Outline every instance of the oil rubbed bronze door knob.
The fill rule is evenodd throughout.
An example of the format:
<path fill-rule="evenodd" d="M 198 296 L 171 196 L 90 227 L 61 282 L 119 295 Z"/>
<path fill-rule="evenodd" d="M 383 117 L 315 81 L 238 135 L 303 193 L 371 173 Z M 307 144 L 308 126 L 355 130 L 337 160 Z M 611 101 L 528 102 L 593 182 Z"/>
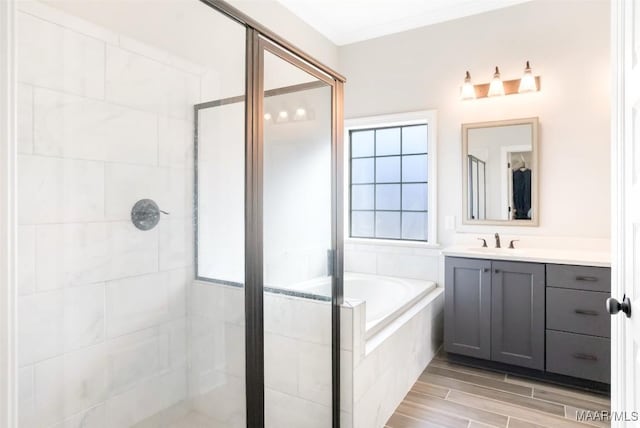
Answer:
<path fill-rule="evenodd" d="M 607 309 L 610 314 L 614 315 L 620 312 L 620 311 L 624 313 L 629 318 L 631 315 L 631 303 L 629 298 L 625 295 L 622 302 L 620 302 L 614 298 L 608 298 L 606 302 Z"/>

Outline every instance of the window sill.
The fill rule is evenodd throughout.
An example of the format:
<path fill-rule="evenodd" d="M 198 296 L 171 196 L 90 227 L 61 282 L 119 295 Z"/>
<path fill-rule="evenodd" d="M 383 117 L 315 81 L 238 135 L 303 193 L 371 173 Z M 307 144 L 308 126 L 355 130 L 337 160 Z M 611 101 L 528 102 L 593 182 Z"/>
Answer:
<path fill-rule="evenodd" d="M 345 237 L 344 242 L 345 244 L 360 245 L 380 246 L 401 247 L 410 248 L 431 249 L 438 250 L 443 249 L 441 245 L 437 243 L 423 242 L 409 241 L 385 239 L 363 238 L 357 238 Z"/>

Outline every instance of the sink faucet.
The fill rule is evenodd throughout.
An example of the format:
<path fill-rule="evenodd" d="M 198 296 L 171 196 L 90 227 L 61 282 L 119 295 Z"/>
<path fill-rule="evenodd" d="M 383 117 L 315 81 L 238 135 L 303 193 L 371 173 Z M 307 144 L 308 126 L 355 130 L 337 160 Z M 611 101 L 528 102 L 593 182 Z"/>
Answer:
<path fill-rule="evenodd" d="M 495 236 L 496 248 L 501 248 L 501 245 L 499 233 L 495 233 Z"/>

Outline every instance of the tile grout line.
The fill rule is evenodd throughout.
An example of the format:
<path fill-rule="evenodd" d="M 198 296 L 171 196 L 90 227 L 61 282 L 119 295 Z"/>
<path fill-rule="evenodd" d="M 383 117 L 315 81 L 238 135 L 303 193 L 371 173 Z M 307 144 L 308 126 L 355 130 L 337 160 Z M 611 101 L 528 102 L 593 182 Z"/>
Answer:
<path fill-rule="evenodd" d="M 509 405 L 537 413 L 547 416 L 551 416 L 557 418 L 564 418 L 561 416 L 557 415 L 540 410 L 533 409 L 516 404 L 495 399 L 459 390 L 455 390 L 464 394 L 473 396 L 484 400 L 488 400 L 504 405 Z M 503 416 L 507 416 L 509 415 L 494 412 L 490 412 L 492 413 L 499 414 Z M 552 402 L 546 402 L 548 403 L 555 404 L 561 406 L 561 404 Z M 456 401 L 452 400 L 447 400 L 456 403 L 461 404 Z M 427 394 L 421 394 L 424 395 L 429 395 Z M 537 400 L 540 401 L 545 401 L 543 400 Z M 524 397 L 523 395 L 519 397 Z M 473 408 L 479 409 L 475 407 Z"/>

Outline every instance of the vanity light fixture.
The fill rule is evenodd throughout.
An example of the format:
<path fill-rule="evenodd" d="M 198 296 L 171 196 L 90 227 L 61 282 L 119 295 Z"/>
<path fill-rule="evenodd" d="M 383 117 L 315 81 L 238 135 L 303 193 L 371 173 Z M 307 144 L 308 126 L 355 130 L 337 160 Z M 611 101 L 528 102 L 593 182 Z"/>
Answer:
<path fill-rule="evenodd" d="M 501 79 L 499 69 L 496 65 L 494 74 L 489 86 L 489 89 L 487 95 L 489 97 L 497 96 L 501 96 L 505 95 L 505 91 L 503 83 Z"/>
<path fill-rule="evenodd" d="M 509 80 L 503 81 L 498 67 L 496 65 L 494 74 L 490 83 L 472 85 L 469 71 L 466 72 L 464 83 L 461 89 L 460 96 L 462 100 L 466 100 L 490 97 L 498 97 L 504 95 L 508 95 L 531 92 L 536 92 L 540 90 L 540 76 L 534 76 L 529 61 L 526 61 L 524 73 L 521 79 Z"/>
<path fill-rule="evenodd" d="M 533 92 L 537 91 L 536 78 L 533 76 L 529 61 L 527 61 L 523 76 L 520 80 L 520 83 L 518 91 L 520 93 Z"/>
<path fill-rule="evenodd" d="M 471 82 L 471 77 L 469 71 L 466 71 L 466 73 L 463 86 L 461 88 L 461 99 L 466 100 L 471 99 L 475 99 L 476 95 L 474 86 Z"/>

